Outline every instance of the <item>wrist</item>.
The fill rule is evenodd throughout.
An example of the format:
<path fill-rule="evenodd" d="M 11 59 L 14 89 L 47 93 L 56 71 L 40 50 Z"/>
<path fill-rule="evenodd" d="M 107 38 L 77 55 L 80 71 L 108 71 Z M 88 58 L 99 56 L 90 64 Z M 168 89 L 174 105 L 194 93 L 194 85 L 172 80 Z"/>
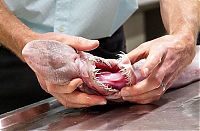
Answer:
<path fill-rule="evenodd" d="M 33 31 L 29 29 L 26 29 L 22 31 L 17 33 L 15 33 L 11 36 L 14 38 L 13 41 L 15 44 L 15 46 L 16 50 L 13 50 L 16 55 L 23 61 L 24 61 L 24 59 L 22 55 L 22 51 L 25 45 L 29 42 L 33 40 L 37 39 L 38 33 L 34 32 Z"/>
<path fill-rule="evenodd" d="M 195 34 L 191 32 L 183 32 L 173 35 L 176 37 L 179 44 L 178 43 L 179 47 L 178 45 L 177 48 L 182 50 L 183 52 L 189 56 L 188 59 L 189 63 L 191 62 L 195 55 L 195 50 L 197 39 L 197 35 L 193 35 Z"/>
<path fill-rule="evenodd" d="M 198 33 L 198 28 L 197 24 L 194 23 L 196 22 L 191 23 L 185 22 L 181 22 L 180 25 L 175 28 L 172 28 L 169 33 L 171 35 L 178 36 L 178 39 L 179 37 L 182 41 L 183 39 L 183 43 L 189 45 L 191 44 L 191 46 L 195 46 L 197 41 Z"/>
<path fill-rule="evenodd" d="M 20 52 L 21 52 L 25 45 L 29 42 L 33 40 L 37 39 L 37 35 L 39 35 L 31 30 L 28 30 L 24 33 L 20 34 L 16 36 L 17 45 Z"/>
<path fill-rule="evenodd" d="M 196 32 L 191 31 L 191 30 L 188 31 L 184 30 L 186 31 L 181 31 L 174 34 L 171 34 L 177 37 L 181 42 L 179 43 L 193 47 L 195 47 L 197 40 L 198 33 Z"/>

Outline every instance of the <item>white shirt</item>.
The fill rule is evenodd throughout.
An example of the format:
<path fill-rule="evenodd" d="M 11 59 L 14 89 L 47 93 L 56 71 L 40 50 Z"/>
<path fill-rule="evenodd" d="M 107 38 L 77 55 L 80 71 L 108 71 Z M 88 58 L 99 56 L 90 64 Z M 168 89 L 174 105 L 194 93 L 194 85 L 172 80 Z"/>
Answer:
<path fill-rule="evenodd" d="M 4 0 L 9 9 L 23 22 L 28 26 L 34 31 L 42 33 L 49 32 L 58 32 L 67 34 L 71 35 L 80 36 L 91 39 L 95 39 L 100 38 L 111 36 L 128 18 L 138 8 L 138 4 L 137 0 Z"/>

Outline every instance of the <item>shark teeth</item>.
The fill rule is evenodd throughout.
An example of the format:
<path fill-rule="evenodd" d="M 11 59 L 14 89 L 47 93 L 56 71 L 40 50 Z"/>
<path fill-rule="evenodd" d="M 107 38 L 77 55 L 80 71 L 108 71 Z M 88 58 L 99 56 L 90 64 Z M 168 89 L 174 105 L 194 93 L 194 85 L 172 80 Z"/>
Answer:
<path fill-rule="evenodd" d="M 115 92 L 119 92 L 119 91 L 110 87 L 106 87 L 104 88 L 106 91 Z"/>
<path fill-rule="evenodd" d="M 115 89 L 114 89 L 111 87 L 109 87 L 98 80 L 100 78 L 96 77 L 96 75 L 101 74 L 100 71 L 102 69 L 96 69 L 95 65 L 93 71 L 92 69 L 93 74 L 92 78 L 94 81 L 94 83 L 100 87 L 101 87 L 105 90 L 109 92 L 119 92 L 119 90 Z M 104 59 L 98 57 L 92 56 L 94 57 L 90 57 L 89 60 L 95 63 L 101 63 L 106 65 L 110 67 L 111 67 L 111 64 L 107 61 Z M 120 61 L 123 60 L 123 59 L 125 55 L 122 51 L 121 54 L 118 54 L 119 58 L 118 60 Z M 123 68 L 121 72 L 122 72 L 125 77 L 126 75 L 125 76 L 126 71 L 126 68 Z M 127 80 L 128 82 L 128 78 L 126 78 Z"/>
<path fill-rule="evenodd" d="M 100 74 L 102 74 L 98 72 L 102 69 L 96 69 L 96 67 L 93 71 L 93 72 L 95 75 Z"/>
<path fill-rule="evenodd" d="M 111 67 L 111 64 L 107 61 L 104 59 L 97 57 L 93 56 L 95 57 L 93 57 L 89 59 L 97 63 L 102 63 L 110 67 Z"/>
<path fill-rule="evenodd" d="M 90 57 L 88 58 L 89 60 L 90 61 L 96 62 L 96 57 Z"/>
<path fill-rule="evenodd" d="M 120 60 L 121 62 L 126 55 L 124 52 L 120 51 L 120 54 L 117 54 L 119 62 Z"/>
<path fill-rule="evenodd" d="M 127 69 L 131 68 L 133 67 L 129 67 L 132 65 L 128 65 L 127 67 L 127 64 L 121 64 L 121 66 L 119 66 L 120 70 L 120 71 L 127 81 L 127 84 L 126 85 L 130 86 L 132 84 L 131 77 L 131 71 Z M 128 59 L 127 55 L 123 52 L 119 52 L 122 54 L 118 54 L 119 59 L 118 57 L 118 59 L 119 63 L 123 61 L 124 60 Z"/>
<path fill-rule="evenodd" d="M 102 83 L 98 80 L 100 78 L 95 76 L 97 75 L 95 74 L 102 74 L 98 72 L 102 69 L 94 69 L 94 76 L 93 77 L 94 83 L 100 87 L 101 87 L 105 90 L 111 92 L 118 92 L 118 90 L 111 88 L 113 87 L 108 87 L 108 86 Z"/>
<path fill-rule="evenodd" d="M 130 86 L 132 82 L 131 81 L 131 71 L 127 70 L 127 67 L 122 67 L 124 66 L 120 67 L 120 71 L 125 78 L 128 83 L 126 85 Z"/>

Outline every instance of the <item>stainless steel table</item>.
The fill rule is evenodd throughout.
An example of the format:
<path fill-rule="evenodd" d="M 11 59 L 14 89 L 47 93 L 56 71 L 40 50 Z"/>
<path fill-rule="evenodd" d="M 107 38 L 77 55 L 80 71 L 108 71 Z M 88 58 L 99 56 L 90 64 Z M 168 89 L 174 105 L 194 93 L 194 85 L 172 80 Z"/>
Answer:
<path fill-rule="evenodd" d="M 112 104 L 104 106 L 99 106 L 83 109 L 66 109 L 58 103 L 55 99 L 51 98 L 20 109 L 15 110 L 11 112 L 6 113 L 0 116 L 0 128 L 8 130 L 29 130 L 33 129 L 42 130 L 156 130 L 199 130 L 200 128 L 199 114 L 200 100 L 199 92 L 200 86 L 200 82 L 196 82 L 183 88 L 176 89 L 171 91 L 167 93 L 158 101 L 152 104 L 145 105 L 127 104 L 129 103 L 119 104 Z"/>

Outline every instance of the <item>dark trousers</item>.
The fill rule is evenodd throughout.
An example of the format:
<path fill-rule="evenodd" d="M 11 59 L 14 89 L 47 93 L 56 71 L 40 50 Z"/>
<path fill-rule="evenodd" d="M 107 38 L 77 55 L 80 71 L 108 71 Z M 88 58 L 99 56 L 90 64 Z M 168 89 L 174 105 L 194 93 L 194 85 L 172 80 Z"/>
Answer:
<path fill-rule="evenodd" d="M 31 104 L 44 99 L 45 99 L 52 96 L 48 94 L 46 92 L 42 90 L 37 80 L 33 71 L 26 64 L 22 62 L 13 54 L 9 51 L 4 48 L 0 47 L 0 114 L 3 113 L 7 112 L 26 105 Z M 123 30 L 122 26 L 120 29 L 116 31 L 114 35 L 112 37 L 100 39 L 100 47 L 90 52 L 92 54 L 106 58 L 116 58 L 116 56 L 120 51 L 124 51 L 124 53 L 126 49 L 125 44 L 125 39 L 123 31 Z"/>

